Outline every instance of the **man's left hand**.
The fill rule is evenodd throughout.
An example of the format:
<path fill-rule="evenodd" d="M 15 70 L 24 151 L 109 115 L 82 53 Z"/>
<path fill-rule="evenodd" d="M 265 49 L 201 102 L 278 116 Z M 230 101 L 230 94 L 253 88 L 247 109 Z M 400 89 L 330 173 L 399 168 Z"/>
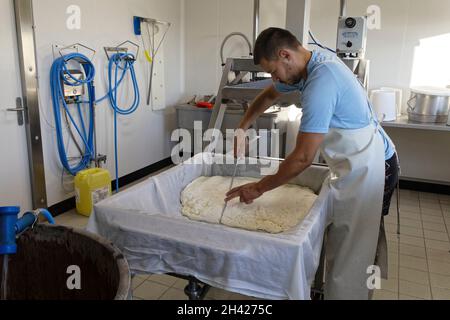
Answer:
<path fill-rule="evenodd" d="M 253 203 L 254 200 L 262 196 L 263 194 L 260 189 L 258 183 L 250 183 L 252 184 L 247 184 L 233 189 L 226 194 L 226 197 L 225 202 L 229 202 L 231 200 L 235 198 L 240 198 L 240 202 L 245 203 L 248 205 Z"/>

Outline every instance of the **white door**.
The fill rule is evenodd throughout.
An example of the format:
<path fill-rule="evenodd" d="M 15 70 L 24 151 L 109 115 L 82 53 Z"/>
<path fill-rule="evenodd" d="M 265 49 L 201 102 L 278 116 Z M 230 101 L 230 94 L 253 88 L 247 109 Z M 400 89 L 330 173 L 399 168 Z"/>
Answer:
<path fill-rule="evenodd" d="M 16 108 L 16 98 L 21 96 L 21 87 L 15 24 L 13 1 L 7 0 L 0 0 L 0 42 L 1 46 L 0 55 L 0 206 L 21 206 L 22 212 L 32 209 L 30 179 L 27 148 L 26 134 L 25 127 L 18 125 L 18 116 L 17 112 L 9 112 L 5 109 L 12 108 Z"/>

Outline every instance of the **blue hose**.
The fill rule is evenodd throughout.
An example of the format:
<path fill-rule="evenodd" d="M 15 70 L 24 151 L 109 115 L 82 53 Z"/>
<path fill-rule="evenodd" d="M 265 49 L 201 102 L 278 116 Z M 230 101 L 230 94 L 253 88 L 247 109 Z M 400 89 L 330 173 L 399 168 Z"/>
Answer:
<path fill-rule="evenodd" d="M 118 154 L 117 115 L 130 115 L 136 111 L 140 103 L 140 94 L 134 67 L 135 59 L 134 55 L 129 53 L 116 53 L 111 58 L 109 62 L 108 74 L 109 82 L 109 90 L 108 94 L 111 106 L 114 112 L 114 137 L 115 159 L 116 192 L 119 192 Z M 134 102 L 127 108 L 121 108 L 118 104 L 117 91 L 127 72 L 129 72 L 132 80 L 134 91 Z"/>
<path fill-rule="evenodd" d="M 95 68 L 91 61 L 84 55 L 77 53 L 72 53 L 55 60 L 52 66 L 50 76 L 52 98 L 56 130 L 58 151 L 60 160 L 63 166 L 70 174 L 74 176 L 80 171 L 89 167 L 91 162 L 95 157 L 94 142 L 94 113 L 95 91 L 94 86 Z M 82 113 L 80 103 L 76 104 L 79 115 L 81 125 L 81 129 L 77 124 L 68 107 L 65 101 L 61 83 L 62 78 L 66 85 L 75 86 L 86 85 L 89 99 L 89 129 L 87 132 Z M 67 113 L 69 119 L 84 144 L 84 152 L 81 156 L 80 162 L 74 167 L 70 166 L 65 148 L 61 122 L 61 112 Z M 86 79 L 77 79 L 72 76 L 68 68 L 68 63 L 73 60 L 81 64 L 84 70 Z M 61 106 L 65 110 L 61 111 Z M 65 75 L 70 78 L 66 79 Z"/>
<path fill-rule="evenodd" d="M 55 225 L 55 221 L 53 217 L 50 212 L 46 209 L 38 209 L 38 210 L 40 213 L 41 214 L 46 218 L 49 223 L 49 224 L 54 225 Z"/>
<path fill-rule="evenodd" d="M 310 45 L 315 45 L 325 50 L 327 50 L 331 52 L 336 54 L 336 51 L 333 50 L 328 47 L 324 46 L 317 41 L 316 40 L 311 31 L 309 31 L 309 35 L 311 39 L 314 42 L 307 43 Z"/>

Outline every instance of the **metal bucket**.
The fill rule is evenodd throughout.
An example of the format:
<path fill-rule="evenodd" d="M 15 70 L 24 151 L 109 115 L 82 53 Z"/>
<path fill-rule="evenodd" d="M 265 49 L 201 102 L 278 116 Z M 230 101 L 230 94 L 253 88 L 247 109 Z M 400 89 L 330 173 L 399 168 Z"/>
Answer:
<path fill-rule="evenodd" d="M 446 123 L 448 119 L 449 110 L 450 102 L 450 97 L 445 95 L 432 94 L 432 93 L 427 94 L 423 92 L 418 92 L 412 91 L 411 98 L 408 102 L 408 110 L 409 120 L 413 122 L 426 123 Z"/>
<path fill-rule="evenodd" d="M 9 256 L 9 267 L 7 281 L 7 300 L 124 300 L 131 299 L 131 278 L 128 263 L 120 251 L 108 241 L 85 231 L 58 226 L 49 226 L 39 225 L 20 236 L 17 242 L 18 249 L 17 254 Z"/>

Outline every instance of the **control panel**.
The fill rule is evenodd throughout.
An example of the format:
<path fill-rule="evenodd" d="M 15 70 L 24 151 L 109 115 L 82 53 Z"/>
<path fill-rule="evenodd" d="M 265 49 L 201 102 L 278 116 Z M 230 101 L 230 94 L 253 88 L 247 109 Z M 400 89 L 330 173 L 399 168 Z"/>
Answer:
<path fill-rule="evenodd" d="M 61 81 L 63 90 L 64 96 L 66 103 L 74 103 L 78 98 L 79 97 L 84 95 L 84 88 L 82 84 L 73 86 L 74 85 L 69 85 L 66 83 L 75 83 L 75 81 L 70 77 L 68 73 L 64 73 L 63 78 L 64 76 L 64 80 Z M 74 78 L 78 80 L 82 80 L 84 79 L 84 75 L 81 71 L 77 70 L 70 70 L 70 75 Z"/>
<path fill-rule="evenodd" d="M 354 58 L 359 58 L 364 56 L 367 39 L 367 17 L 340 17 L 338 24 L 337 51 L 337 55 Z"/>

